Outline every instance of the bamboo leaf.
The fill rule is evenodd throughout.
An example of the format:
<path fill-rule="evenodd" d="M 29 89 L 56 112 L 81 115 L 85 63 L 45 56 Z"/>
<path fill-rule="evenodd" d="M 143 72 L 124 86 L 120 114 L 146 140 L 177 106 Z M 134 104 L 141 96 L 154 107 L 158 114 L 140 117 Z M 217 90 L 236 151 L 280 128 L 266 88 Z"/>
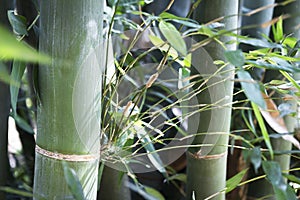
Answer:
<path fill-rule="evenodd" d="M 237 40 L 241 43 L 246 44 L 257 47 L 268 48 L 281 48 L 281 45 L 275 43 L 271 43 L 261 39 L 247 38 L 240 38 Z"/>
<path fill-rule="evenodd" d="M 268 181 L 269 180 L 272 185 L 274 189 L 276 199 L 284 199 L 295 200 L 297 199 L 294 191 L 284 180 L 282 175 L 281 168 L 278 162 L 272 161 L 264 161 L 262 164 L 264 172 L 266 173 L 266 177 Z"/>
<path fill-rule="evenodd" d="M 165 200 L 164 196 L 158 191 L 151 187 L 149 187 L 145 186 L 145 190 L 146 192 L 157 200 Z"/>
<path fill-rule="evenodd" d="M 23 16 L 15 14 L 16 13 L 12 10 L 8 10 L 7 13 L 8 18 L 11 25 L 15 34 L 20 35 L 28 35 L 26 22 L 27 22 L 26 18 Z"/>
<path fill-rule="evenodd" d="M 284 35 L 283 32 L 283 21 L 281 16 L 276 24 L 276 28 L 275 25 L 272 25 L 272 30 L 274 37 L 275 42 L 278 43 L 282 40 Z"/>
<path fill-rule="evenodd" d="M 168 20 L 170 19 L 164 21 L 172 21 L 183 25 L 188 27 L 196 29 L 200 29 L 202 26 L 192 21 L 181 20 L 175 19 Z"/>
<path fill-rule="evenodd" d="M 18 195 L 24 197 L 31 197 L 29 198 L 33 197 L 33 194 L 32 193 L 20 190 L 9 187 L 0 187 L 0 191 L 4 191 L 4 192 Z"/>
<path fill-rule="evenodd" d="M 263 161 L 262 165 L 263 169 L 266 174 L 266 178 L 269 180 L 272 185 L 276 187 L 281 189 L 282 190 L 286 190 L 287 188 L 287 186 L 283 180 L 280 166 L 278 162 L 272 161 Z"/>
<path fill-rule="evenodd" d="M 279 57 L 275 56 L 277 57 L 271 57 L 270 60 L 271 60 L 277 64 L 279 66 L 285 68 L 283 69 L 288 69 L 292 72 L 297 72 L 297 71 L 299 72 L 300 70 L 292 65 L 292 64 L 289 63 L 287 59 L 286 61 L 284 55 L 282 58 L 281 56 Z"/>
<path fill-rule="evenodd" d="M 197 24 L 199 23 L 191 19 L 177 16 L 167 12 L 164 12 L 162 13 L 158 16 L 166 21 L 171 21 L 176 22 L 183 25 L 190 27 L 199 29 L 200 27 L 201 29 L 201 25 Z"/>
<path fill-rule="evenodd" d="M 19 42 L 15 39 L 15 37 L 10 34 L 6 29 L 1 26 L 0 27 L 0 36 L 1 34 L 0 41 L 0 60 L 11 60 L 13 59 L 21 61 L 34 62 L 39 62 L 45 64 L 50 63 L 51 59 L 47 56 L 39 53 L 35 50 L 26 44 L 25 43 Z"/>
<path fill-rule="evenodd" d="M 276 199 L 281 200 L 298 200 L 298 199 L 293 188 L 291 186 L 287 185 L 287 189 L 285 190 L 284 191 L 277 188 L 274 188 L 275 195 Z"/>
<path fill-rule="evenodd" d="M 10 114 L 15 120 L 18 125 L 24 130 L 29 133 L 33 134 L 34 132 L 32 128 L 27 122 L 26 120 L 25 120 L 21 117 L 15 112 L 14 112 Z"/>
<path fill-rule="evenodd" d="M 287 72 L 281 71 L 280 71 L 283 76 L 289 80 L 296 89 L 300 92 L 300 85 L 291 77 L 293 76 L 290 76 Z"/>
<path fill-rule="evenodd" d="M 17 84 L 12 84 L 10 85 L 11 101 L 11 105 L 14 113 L 15 112 L 16 114 L 19 89 L 21 84 L 21 80 L 25 71 L 26 66 L 24 62 L 16 61 L 14 61 L 13 64 L 13 66 L 11 74 L 11 79 Z"/>
<path fill-rule="evenodd" d="M 247 60 L 246 62 L 247 64 L 251 64 L 258 67 L 272 70 L 282 70 L 288 72 L 299 72 L 300 70 L 300 69 L 299 69 L 295 67 L 290 66 L 292 65 L 288 66 L 284 66 L 275 64 L 267 63 L 266 61 L 260 60 Z"/>
<path fill-rule="evenodd" d="M 162 32 L 164 36 L 170 44 L 173 47 L 180 53 L 185 56 L 186 56 L 187 52 L 187 48 L 185 42 L 182 37 L 180 33 L 176 28 L 175 26 L 170 23 L 161 20 L 159 24 L 159 28 L 161 32 Z"/>
<path fill-rule="evenodd" d="M 168 181 L 177 180 L 182 182 L 185 183 L 187 182 L 187 178 L 186 174 L 176 174 L 167 178 Z"/>
<path fill-rule="evenodd" d="M 252 107 L 257 120 L 259 125 L 265 142 L 269 150 L 271 158 L 272 159 L 274 158 L 274 154 L 270 139 L 270 138 L 265 125 L 264 122 L 263 118 L 260 112 L 258 107 L 255 103 L 251 102 Z"/>
<path fill-rule="evenodd" d="M 128 187 L 132 190 L 136 192 L 140 195 L 146 200 L 157 200 L 156 198 L 146 192 L 145 191 L 143 188 L 143 186 L 141 186 L 134 184 L 130 182 L 127 183 L 127 187 Z"/>
<path fill-rule="evenodd" d="M 299 52 L 300 46 L 300 40 L 298 40 L 291 50 L 290 50 L 288 55 L 292 57 L 295 57 L 298 52 Z"/>
<path fill-rule="evenodd" d="M 75 169 L 70 168 L 66 162 L 62 162 L 65 179 L 70 190 L 70 191 L 76 200 L 83 200 L 85 199 L 82 186 L 76 173 L 74 170 Z"/>
<path fill-rule="evenodd" d="M 97 189 L 99 190 L 101 185 L 101 181 L 103 176 L 104 166 L 105 168 L 105 163 L 103 160 L 100 164 L 99 168 L 98 177 L 98 182 L 97 186 L 98 184 Z"/>
<path fill-rule="evenodd" d="M 162 12 L 159 16 L 160 18 L 165 19 L 174 19 L 187 21 L 192 20 L 187 18 L 177 16 L 173 14 L 166 12 Z M 196 21 L 195 23 L 197 23 Z"/>
<path fill-rule="evenodd" d="M 174 58 L 177 58 L 178 56 L 178 55 L 177 51 L 173 48 L 171 47 L 167 44 L 162 39 L 158 37 L 153 35 L 149 35 L 149 38 L 153 45 L 157 47 L 159 49 L 164 52 L 168 52 L 168 54 Z"/>
<path fill-rule="evenodd" d="M 253 80 L 251 76 L 248 72 L 243 70 L 241 70 L 237 71 L 238 78 L 241 80 L 241 85 L 243 89 L 245 94 L 249 100 L 255 103 L 261 107 L 261 108 L 266 109 L 266 105 L 260 90 L 260 87 L 258 83 Z"/>
<path fill-rule="evenodd" d="M 257 173 L 259 168 L 260 167 L 262 162 L 261 157 L 261 152 L 259 147 L 256 147 L 251 151 L 250 160 L 254 167 L 255 173 Z"/>
<path fill-rule="evenodd" d="M 287 45 L 288 47 L 293 48 L 297 45 L 297 38 L 293 37 L 287 37 L 285 38 L 284 39 L 283 44 Z"/>
<path fill-rule="evenodd" d="M 162 161 L 153 144 L 149 136 L 144 129 L 145 128 L 138 124 L 140 122 L 136 122 L 135 129 L 136 132 L 138 137 L 141 141 L 143 146 L 147 152 L 147 155 L 151 162 L 157 170 L 161 173 L 166 177 L 167 177 L 167 173 Z"/>
<path fill-rule="evenodd" d="M 281 117 L 277 107 L 275 103 L 268 95 L 264 94 L 263 94 L 267 107 L 266 111 L 261 109 L 260 111 L 265 120 L 270 126 L 272 129 L 278 133 L 286 134 L 288 131 L 283 118 Z"/>
<path fill-rule="evenodd" d="M 228 180 L 226 182 L 226 193 L 230 192 L 231 191 L 237 187 L 242 180 L 245 174 L 247 173 L 248 169 L 245 169 L 243 170 Z"/>
<path fill-rule="evenodd" d="M 264 98 L 266 102 L 267 106 L 267 110 L 264 110 L 260 109 L 260 111 L 265 120 L 270 126 L 272 129 L 278 133 L 284 134 L 281 137 L 285 140 L 290 142 L 296 147 L 299 149 L 300 149 L 300 144 L 298 140 L 292 135 L 288 135 L 288 130 L 286 126 L 283 118 L 282 113 L 278 112 L 280 111 L 279 106 L 277 109 L 277 107 L 273 100 L 270 98 L 265 94 L 264 93 Z M 290 114 L 290 112 L 296 112 L 290 109 L 291 106 L 289 104 L 285 103 L 284 103 L 280 105 L 282 105 L 286 107 L 286 111 L 283 111 Z"/>
<path fill-rule="evenodd" d="M 241 50 L 237 50 L 235 51 L 227 51 L 224 53 L 225 57 L 226 58 L 228 62 L 237 67 L 242 67 L 244 65 L 245 61 L 245 59 L 242 51 Z"/>
<path fill-rule="evenodd" d="M 0 61 L 0 81 L 5 82 L 3 83 L 11 84 L 12 82 L 12 80 L 6 66 Z"/>
<path fill-rule="evenodd" d="M 300 178 L 297 177 L 293 175 L 289 174 L 284 174 L 282 175 L 290 181 L 296 183 L 300 185 Z"/>

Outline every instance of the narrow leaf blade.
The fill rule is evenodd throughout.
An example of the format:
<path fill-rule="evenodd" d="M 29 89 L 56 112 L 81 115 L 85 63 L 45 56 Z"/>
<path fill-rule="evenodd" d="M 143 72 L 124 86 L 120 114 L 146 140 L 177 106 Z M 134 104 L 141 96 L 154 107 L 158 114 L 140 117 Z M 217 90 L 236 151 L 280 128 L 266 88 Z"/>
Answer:
<path fill-rule="evenodd" d="M 233 65 L 237 67 L 242 67 L 244 65 L 245 61 L 245 59 L 242 51 L 241 50 L 237 50 L 235 51 L 226 51 L 224 54 L 228 62 L 229 62 Z"/>
<path fill-rule="evenodd" d="M 20 15 L 14 14 L 16 13 L 12 10 L 8 10 L 7 15 L 10 23 L 12 27 L 15 34 L 20 35 L 28 35 L 26 21 L 27 21 L 25 17 Z"/>
<path fill-rule="evenodd" d="M 21 80 L 23 75 L 25 71 L 26 66 L 25 63 L 18 61 L 14 61 L 13 64 L 13 66 L 11 74 L 11 79 L 16 83 L 15 85 L 13 84 L 10 85 L 11 101 L 11 105 L 14 112 L 16 112 L 17 103 L 18 99 L 19 89 L 21 84 Z"/>
<path fill-rule="evenodd" d="M 39 62 L 45 64 L 46 64 L 50 63 L 51 59 L 47 56 L 39 53 L 35 50 L 27 45 L 27 44 L 20 42 L 17 41 L 14 36 L 13 36 L 6 30 L 1 25 L 0 28 L 0 36 L 1 34 L 0 41 L 0 60 L 11 60 L 13 59 L 22 61 L 33 62 Z"/>
<path fill-rule="evenodd" d="M 251 104 L 255 115 L 257 120 L 263 136 L 265 142 L 269 150 L 271 158 L 272 159 L 274 158 L 274 154 L 270 139 L 269 135 L 267 130 L 262 116 L 257 105 L 256 104 L 252 102 Z"/>
<path fill-rule="evenodd" d="M 239 70 L 237 73 L 238 77 L 241 81 L 241 85 L 243 89 L 245 94 L 249 100 L 255 103 L 261 107 L 262 109 L 266 109 L 266 104 L 264 99 L 261 93 L 259 84 L 253 80 L 251 76 L 248 72 L 243 70 Z"/>
<path fill-rule="evenodd" d="M 226 193 L 230 192 L 231 191 L 237 187 L 242 180 L 245 174 L 247 173 L 248 169 L 245 169 L 243 170 L 228 180 L 226 182 Z"/>
<path fill-rule="evenodd" d="M 74 169 L 70 168 L 66 162 L 63 162 L 63 167 L 65 179 L 71 192 L 76 200 L 83 200 L 85 199 L 83 189 L 78 177 L 75 172 Z"/>
<path fill-rule="evenodd" d="M 161 32 L 162 32 L 164 36 L 171 45 L 173 47 L 184 56 L 187 54 L 187 48 L 185 42 L 182 37 L 180 33 L 175 27 L 175 26 L 170 23 L 166 22 L 162 20 L 159 24 L 159 28 Z"/>

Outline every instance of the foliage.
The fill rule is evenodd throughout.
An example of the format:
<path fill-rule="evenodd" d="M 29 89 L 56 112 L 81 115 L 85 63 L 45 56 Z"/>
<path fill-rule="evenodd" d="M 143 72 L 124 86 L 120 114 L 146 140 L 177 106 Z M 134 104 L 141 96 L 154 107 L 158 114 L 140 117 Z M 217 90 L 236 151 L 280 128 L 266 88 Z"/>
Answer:
<path fill-rule="evenodd" d="M 215 61 L 223 67 L 229 63 L 235 66 L 237 77 L 234 81 L 240 84 L 246 98 L 237 100 L 235 109 L 240 113 L 235 117 L 242 119 L 240 129 L 232 131 L 232 138 L 243 141 L 242 146 L 234 146 L 243 150 L 247 161 L 253 165 L 256 174 L 262 171 L 265 175 L 258 178 L 265 178 L 272 184 L 277 199 L 296 199 L 294 189 L 284 180 L 285 176 L 290 182 L 299 183 L 298 177 L 282 172 L 278 163 L 273 160 L 274 156 L 295 153 L 300 151 L 280 152 L 274 150 L 270 139 L 283 136 L 273 132 L 274 124 L 269 124 L 262 111 L 270 112 L 266 96 L 272 98 L 271 94 L 289 95 L 296 100 L 300 96 L 299 82 L 293 78 L 293 73 L 299 72 L 299 59 L 298 54 L 300 42 L 295 38 L 283 34 L 282 18 L 272 26 L 275 41 L 248 37 L 235 34 L 230 30 L 224 30 L 221 23 L 212 23 L 208 25 L 201 25 L 194 21 L 187 18 L 182 18 L 166 12 L 156 16 L 138 11 L 136 4 L 142 6 L 147 1 L 109 1 L 110 7 L 106 8 L 107 20 L 106 33 L 107 61 L 108 68 L 103 76 L 102 117 L 102 131 L 99 135 L 102 144 L 101 155 L 103 163 L 114 166 L 117 162 L 133 181 L 128 187 L 149 199 L 164 199 L 163 194 L 150 187 L 141 185 L 131 167 L 135 164 L 145 167 L 151 166 L 162 174 L 165 180 L 170 181 L 175 185 L 179 182 L 183 183 L 187 182 L 185 174 L 181 174 L 163 162 L 161 155 L 161 150 L 175 139 L 169 130 L 179 132 L 181 139 L 188 135 L 187 130 L 182 127 L 185 118 L 191 118 L 195 113 L 186 109 L 188 98 L 208 88 L 201 87 L 196 91 L 189 90 L 193 83 L 190 71 L 192 53 L 201 47 L 206 45 L 212 41 L 220 42 L 218 38 L 226 36 L 235 36 L 238 44 L 245 44 L 254 46 L 255 50 L 249 52 L 235 51 L 226 51 L 225 56 L 228 61 Z M 11 97 L 12 115 L 22 128 L 28 131 L 33 132 L 31 127 L 21 118 L 16 113 L 19 90 L 25 70 L 26 62 L 50 63 L 50 59 L 46 56 L 38 53 L 26 44 L 21 41 L 33 25 L 27 27 L 25 18 L 9 10 L 8 15 L 17 40 L 7 31 L 0 27 L 0 79 L 11 84 Z M 250 72 L 256 68 L 266 70 L 273 70 L 279 72 L 283 78 L 266 82 L 253 79 Z M 78 199 L 82 199 L 81 190 L 76 175 L 68 166 L 64 165 L 65 177 L 74 196 Z M 229 192 L 237 187 L 256 180 L 254 179 L 242 182 L 248 170 L 243 170 L 227 181 L 226 187 L 223 192 Z M 149 38 L 151 46 L 138 53 L 134 47 L 152 24 L 158 24 L 159 31 L 150 28 Z M 186 45 L 185 39 L 192 36 L 206 36 L 203 40 L 191 46 Z M 130 12 L 137 16 L 141 15 L 145 18 L 142 25 L 134 22 L 126 15 Z M 3 61 L 14 60 L 12 73 L 10 75 L 5 71 Z M 298 112 L 286 109 L 281 103 L 280 115 L 296 116 Z M 157 67 L 141 70 L 150 55 L 151 62 L 158 63 Z M 194 105 L 198 112 L 211 109 L 212 105 Z M 179 72 L 174 72 L 173 77 L 162 78 L 164 72 L 170 73 L 176 64 Z M 176 30 L 173 21 L 189 28 L 183 31 Z M 116 46 L 114 58 L 110 57 L 110 45 Z M 149 162 L 144 163 L 138 159 L 140 154 L 145 155 Z M 158 51 L 161 56 L 157 61 L 151 54 Z M 18 191 L 3 187 L 0 189 L 13 193 L 19 193 Z M 170 114 L 175 107 L 180 111 L 180 115 Z M 133 29 L 132 35 L 127 36 L 126 29 Z M 298 144 L 290 137 L 285 137 L 287 141 Z M 178 145 L 171 148 L 179 149 L 183 147 Z M 110 44 L 110 38 L 114 38 L 114 44 Z M 19 195 L 28 196 L 27 192 Z M 237 132 L 243 133 L 238 136 Z"/>

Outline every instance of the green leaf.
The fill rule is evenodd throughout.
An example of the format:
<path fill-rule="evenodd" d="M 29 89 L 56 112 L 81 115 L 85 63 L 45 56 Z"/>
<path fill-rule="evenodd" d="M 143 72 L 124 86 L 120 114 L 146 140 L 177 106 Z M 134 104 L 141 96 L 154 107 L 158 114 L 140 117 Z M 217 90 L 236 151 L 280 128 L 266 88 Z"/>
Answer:
<path fill-rule="evenodd" d="M 162 161 L 153 144 L 151 139 L 145 130 L 143 126 L 139 125 L 140 121 L 139 121 L 135 123 L 134 128 L 139 139 L 140 139 L 143 146 L 147 153 L 147 155 L 149 159 L 155 168 L 166 177 L 168 176 L 166 170 Z M 142 121 L 141 123 L 143 123 Z"/>
<path fill-rule="evenodd" d="M 7 13 L 8 18 L 11 25 L 15 34 L 20 35 L 28 35 L 26 22 L 27 22 L 26 18 L 23 16 L 15 14 L 16 13 L 12 10 L 8 10 Z"/>
<path fill-rule="evenodd" d="M 282 46 L 278 44 L 274 43 L 271 43 L 266 41 L 262 39 L 247 38 L 243 37 L 245 38 L 240 38 L 239 37 L 238 42 L 245 44 L 246 44 L 257 47 L 268 48 L 281 48 Z"/>
<path fill-rule="evenodd" d="M 285 190 L 287 189 L 287 186 L 284 181 L 282 175 L 281 169 L 279 163 L 274 161 L 263 161 L 262 164 L 263 169 L 266 174 L 266 177 L 269 182 L 270 180 L 270 182 L 274 187 L 279 188 L 284 191 Z"/>
<path fill-rule="evenodd" d="M 191 67 L 192 59 L 192 54 L 190 53 L 188 54 L 186 54 L 188 55 L 184 57 L 183 64 L 184 67 Z"/>
<path fill-rule="evenodd" d="M 0 187 L 0 191 L 3 191 L 4 192 L 13 194 L 24 197 L 31 197 L 29 198 L 33 197 L 33 194 L 32 193 L 20 190 L 9 187 Z"/>
<path fill-rule="evenodd" d="M 289 80 L 294 87 L 300 92 L 300 86 L 291 75 L 286 72 L 282 71 L 279 72 L 285 77 L 285 78 Z"/>
<path fill-rule="evenodd" d="M 282 190 L 278 188 L 274 187 L 275 197 L 276 199 L 281 200 L 298 200 L 298 199 L 293 188 L 291 186 L 287 185 L 287 189 L 286 190 Z"/>
<path fill-rule="evenodd" d="M 170 45 L 166 44 L 167 43 L 162 40 L 162 39 L 158 37 L 153 35 L 149 35 L 149 38 L 153 45 L 157 47 L 159 49 L 164 52 L 168 52 L 168 54 L 174 58 L 177 58 L 178 57 L 178 53 L 177 52 L 174 48 L 170 47 Z"/>
<path fill-rule="evenodd" d="M 224 53 L 225 57 L 226 58 L 228 62 L 237 67 L 242 67 L 244 65 L 245 61 L 245 59 L 242 51 L 241 50 L 237 50 L 235 51 L 227 51 Z"/>
<path fill-rule="evenodd" d="M 293 175 L 289 174 L 284 174 L 282 175 L 290 181 L 296 183 L 300 185 L 300 178 L 297 177 Z"/>
<path fill-rule="evenodd" d="M 145 189 L 146 193 L 147 193 L 153 197 L 157 200 L 165 200 L 164 196 L 158 191 L 155 189 L 154 188 L 145 186 Z"/>
<path fill-rule="evenodd" d="M 78 177 L 74 169 L 70 168 L 67 163 L 68 162 L 64 162 L 66 161 L 62 162 L 64 173 L 65 179 L 67 183 L 70 190 L 70 191 L 76 200 L 83 200 L 85 199 L 83 189 Z"/>
<path fill-rule="evenodd" d="M 177 16 L 173 14 L 166 12 L 162 12 L 159 16 L 160 18 L 165 19 L 172 19 L 183 20 L 187 21 L 190 20 L 190 19 Z"/>
<path fill-rule="evenodd" d="M 297 43 L 297 38 L 293 37 L 287 37 L 285 38 L 284 39 L 283 44 L 284 44 L 291 48 L 294 48 Z"/>
<path fill-rule="evenodd" d="M 202 26 L 193 21 L 189 21 L 183 20 L 174 19 L 168 20 L 170 19 L 165 19 L 165 21 L 172 21 L 183 25 L 188 27 L 196 29 L 200 29 Z"/>
<path fill-rule="evenodd" d="M 180 24 L 184 25 L 188 27 L 197 28 L 197 29 L 201 28 L 201 24 L 200 26 L 197 21 L 187 18 L 179 17 L 170 13 L 166 12 L 164 12 L 162 13 L 158 16 L 166 21 L 171 21 L 176 22 Z"/>
<path fill-rule="evenodd" d="M 299 51 L 300 47 L 300 40 L 298 41 L 297 41 L 295 45 L 293 47 L 288 54 L 289 56 L 294 57 L 296 56 Z"/>
<path fill-rule="evenodd" d="M 266 109 L 266 104 L 264 99 L 261 93 L 259 84 L 255 81 L 253 80 L 251 76 L 247 71 L 243 70 L 239 70 L 238 72 L 237 70 L 237 75 L 241 82 L 241 85 L 243 89 L 245 94 L 249 100 L 255 103 L 261 107 L 262 109 Z"/>
<path fill-rule="evenodd" d="M 6 66 L 0 61 L 0 81 L 5 82 L 3 83 L 11 84 L 12 80 Z"/>
<path fill-rule="evenodd" d="M 231 191 L 237 187 L 242 180 L 245 174 L 247 173 L 248 169 L 245 169 L 243 170 L 228 180 L 226 182 L 226 193 L 230 192 Z"/>
<path fill-rule="evenodd" d="M 34 62 L 39 62 L 43 64 L 47 64 L 50 63 L 51 59 L 47 56 L 42 54 L 40 54 L 35 50 L 29 46 L 25 43 L 19 42 L 15 39 L 15 37 L 10 34 L 6 29 L 1 26 L 0 27 L 0 36 L 1 34 L 0 41 L 0 61 L 3 60 L 11 60 L 13 59 L 21 61 Z"/>
<path fill-rule="evenodd" d="M 173 47 L 180 53 L 185 56 L 186 56 L 187 52 L 187 48 L 185 42 L 182 37 L 180 33 L 176 28 L 175 26 L 170 23 L 161 20 L 159 24 L 159 28 L 161 32 L 162 32 L 164 36 L 170 44 Z"/>
<path fill-rule="evenodd" d="M 24 130 L 29 133 L 33 134 L 34 132 L 32 128 L 28 123 L 28 122 L 21 117 L 16 113 L 12 112 L 14 113 L 9 114 L 15 119 L 15 122 Z"/>
<path fill-rule="evenodd" d="M 275 42 L 278 43 L 282 40 L 284 36 L 283 31 L 283 21 L 281 16 L 276 24 L 276 29 L 274 25 L 272 25 L 272 30 L 274 37 Z"/>
<path fill-rule="evenodd" d="M 258 171 L 259 166 L 260 167 L 262 162 L 261 157 L 261 152 L 259 147 L 256 147 L 251 151 L 250 160 L 254 167 L 255 173 L 259 172 Z"/>
<path fill-rule="evenodd" d="M 102 160 L 99 167 L 98 175 L 98 179 L 97 190 L 99 190 L 101 185 L 101 181 L 103 176 L 104 166 L 105 168 L 105 162 Z"/>
<path fill-rule="evenodd" d="M 211 30 L 211 28 L 207 26 L 201 26 L 201 29 L 198 30 L 198 33 L 204 35 L 209 36 L 207 37 L 212 37 L 216 34 Z"/>
<path fill-rule="evenodd" d="M 168 177 L 167 180 L 170 181 L 175 180 L 180 181 L 184 183 L 188 182 L 187 181 L 187 177 L 186 174 L 175 174 L 175 175 Z"/>
<path fill-rule="evenodd" d="M 271 85 L 275 85 L 276 86 L 284 84 L 288 83 L 287 82 L 283 80 L 272 80 L 268 83 Z"/>
<path fill-rule="evenodd" d="M 299 69 L 295 67 L 290 66 L 292 65 L 288 66 L 284 66 L 276 64 L 271 64 L 265 61 L 261 60 L 247 60 L 246 62 L 247 64 L 251 64 L 255 66 L 267 69 L 274 70 L 282 70 L 288 72 L 300 72 L 300 69 Z"/>
<path fill-rule="evenodd" d="M 266 128 L 263 118 L 258 107 L 255 103 L 252 102 L 251 104 L 255 115 L 259 125 L 265 142 L 269 150 L 271 158 L 272 159 L 274 158 L 274 154 L 270 139 L 269 135 Z"/>
<path fill-rule="evenodd" d="M 17 109 L 17 105 L 19 90 L 21 84 L 21 80 L 24 73 L 26 67 L 25 63 L 18 61 L 14 61 L 13 64 L 13 66 L 11 74 L 11 79 L 17 84 L 12 84 L 10 85 L 11 101 L 11 105 L 14 113 L 15 112 L 16 114 Z"/>
<path fill-rule="evenodd" d="M 156 198 L 149 194 L 145 191 L 144 186 L 140 185 L 142 184 L 137 185 L 139 184 L 134 184 L 130 182 L 127 182 L 126 184 L 128 188 L 129 188 L 133 191 L 138 193 L 140 195 L 146 200 L 157 200 Z"/>
<path fill-rule="evenodd" d="M 272 161 L 264 161 L 262 164 L 264 172 L 266 173 L 266 177 L 267 179 L 272 185 L 274 189 L 276 199 L 283 200 L 287 199 L 290 200 L 295 200 L 297 199 L 294 191 L 284 180 L 282 175 L 281 168 L 278 162 Z"/>

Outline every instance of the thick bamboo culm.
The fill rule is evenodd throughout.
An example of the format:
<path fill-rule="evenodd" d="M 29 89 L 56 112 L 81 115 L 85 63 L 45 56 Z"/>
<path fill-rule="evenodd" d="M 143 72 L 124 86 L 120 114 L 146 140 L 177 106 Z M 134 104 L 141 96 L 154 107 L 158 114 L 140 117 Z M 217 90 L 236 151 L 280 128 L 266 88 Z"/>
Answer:
<path fill-rule="evenodd" d="M 82 185 L 85 199 L 96 199 L 98 171 L 100 147 L 99 137 L 100 131 L 100 105 L 101 62 L 102 19 L 103 7 L 103 2 L 96 0 L 51 0 L 51 1 L 40 1 L 40 43 L 39 47 L 40 51 L 47 54 L 52 57 L 52 63 L 48 66 L 40 66 L 38 72 L 38 125 L 34 186 L 34 199 L 74 199 L 72 194 L 69 189 L 64 176 L 64 172 L 62 163 L 67 162 L 68 166 L 75 171 Z"/>

